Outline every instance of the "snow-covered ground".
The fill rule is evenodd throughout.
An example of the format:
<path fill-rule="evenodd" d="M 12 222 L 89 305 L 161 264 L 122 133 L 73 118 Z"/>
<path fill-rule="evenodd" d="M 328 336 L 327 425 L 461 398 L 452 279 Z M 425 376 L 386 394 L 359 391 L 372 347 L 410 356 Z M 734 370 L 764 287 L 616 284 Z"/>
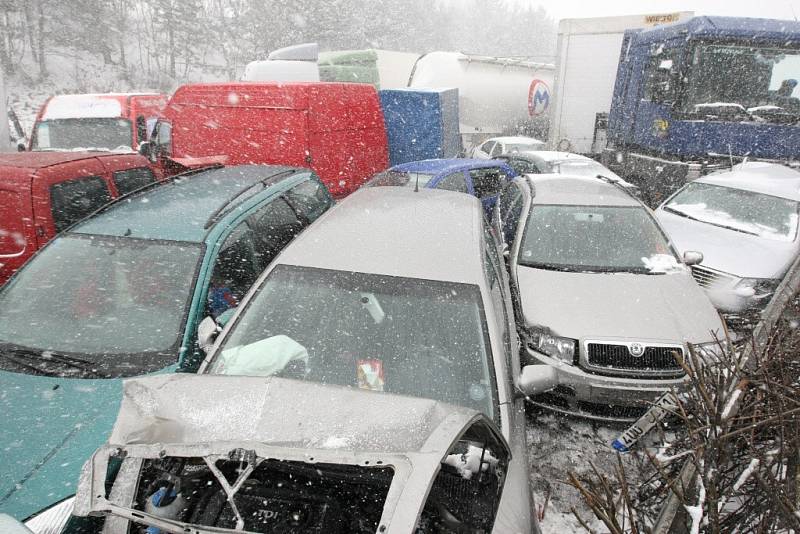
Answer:
<path fill-rule="evenodd" d="M 611 441 L 626 429 L 626 425 L 609 425 L 553 413 L 533 407 L 529 412 L 527 432 L 528 454 L 531 480 L 537 507 L 541 507 L 550 495 L 541 525 L 544 534 L 561 534 L 585 531 L 572 512 L 573 508 L 589 526 L 601 533 L 606 530 L 600 521 L 595 518 L 576 490 L 567 483 L 568 472 L 573 472 L 582 480 L 592 472 L 590 461 L 602 472 L 610 474 L 617 464 L 617 453 L 611 446 Z M 626 469 L 636 473 L 634 452 L 622 455 Z"/>

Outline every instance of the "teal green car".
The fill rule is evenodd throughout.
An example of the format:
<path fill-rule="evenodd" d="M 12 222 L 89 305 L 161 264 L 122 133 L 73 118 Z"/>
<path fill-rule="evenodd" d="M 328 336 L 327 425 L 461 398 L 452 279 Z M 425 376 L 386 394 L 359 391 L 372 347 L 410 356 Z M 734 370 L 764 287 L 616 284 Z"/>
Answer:
<path fill-rule="evenodd" d="M 280 166 L 250 165 L 205 170 L 182 176 L 166 184 L 145 188 L 122 198 L 61 234 L 41 250 L 0 290 L 0 457 L 0 512 L 23 520 L 73 495 L 82 463 L 107 439 L 121 400 L 121 380 L 127 377 L 175 371 L 194 372 L 204 354 L 197 341 L 199 324 L 207 317 L 215 318 L 236 305 L 265 267 L 292 238 L 334 204 L 329 192 L 311 170 Z"/>

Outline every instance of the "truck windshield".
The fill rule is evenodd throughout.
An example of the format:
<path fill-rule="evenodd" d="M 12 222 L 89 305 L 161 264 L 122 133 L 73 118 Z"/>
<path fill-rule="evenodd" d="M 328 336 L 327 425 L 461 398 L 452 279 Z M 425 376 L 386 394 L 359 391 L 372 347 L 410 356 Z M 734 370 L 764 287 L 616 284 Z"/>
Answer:
<path fill-rule="evenodd" d="M 486 325 L 478 287 L 466 284 L 281 265 L 273 270 L 223 342 L 210 367 L 210 373 L 250 376 L 280 376 L 438 400 L 479 410 L 491 417 L 494 413 L 495 393 Z"/>
<path fill-rule="evenodd" d="M 119 118 L 71 118 L 46 120 L 36 124 L 33 135 L 32 150 L 58 150 L 97 149 L 123 151 L 132 151 L 132 128 L 130 120 Z"/>
<path fill-rule="evenodd" d="M 197 264 L 201 253 L 200 244 L 143 240 L 130 238 L 66 235 L 55 240 L 18 273 L 0 293 L 0 368 L 34 374 L 75 377 L 108 377 L 133 376 L 161 369 L 176 362 Z"/>
<path fill-rule="evenodd" d="M 631 206 L 536 205 L 531 209 L 518 259 L 520 265 L 544 269 L 578 272 L 615 272 L 660 273 L 679 265 L 664 235 L 644 207 Z"/>
<path fill-rule="evenodd" d="M 797 233 L 798 223 L 798 202 L 791 200 L 744 190 L 697 182 L 692 182 L 673 197 L 664 208 L 668 212 L 709 224 L 748 234 L 756 235 L 768 239 L 782 241 L 793 241 Z"/>
<path fill-rule="evenodd" d="M 748 116 L 754 114 L 764 120 L 782 116 L 795 120 L 800 117 L 800 50 L 728 44 L 699 43 L 693 48 L 684 104 L 684 111 L 714 116 L 728 114 Z"/>

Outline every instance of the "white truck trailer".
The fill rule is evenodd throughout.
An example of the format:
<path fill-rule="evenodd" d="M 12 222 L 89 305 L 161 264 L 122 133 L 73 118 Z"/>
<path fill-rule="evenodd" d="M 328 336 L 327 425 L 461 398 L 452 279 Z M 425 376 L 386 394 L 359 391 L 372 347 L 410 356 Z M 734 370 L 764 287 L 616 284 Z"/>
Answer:
<path fill-rule="evenodd" d="M 553 100 L 550 110 L 550 123 L 548 143 L 550 149 L 587 154 L 597 154 L 605 145 L 605 123 L 610 109 L 623 37 L 625 30 L 648 27 L 682 21 L 693 16 L 693 12 L 686 11 L 671 13 L 607 17 L 563 19 L 559 22 Z"/>
<path fill-rule="evenodd" d="M 548 109 L 550 105 L 554 68 L 552 64 L 540 63 L 514 58 L 500 58 L 439 51 L 423 55 L 416 61 L 408 86 L 420 88 L 457 88 L 459 92 L 460 131 L 464 148 L 468 149 L 490 137 L 508 134 L 517 134 L 541 136 L 547 132 Z"/>

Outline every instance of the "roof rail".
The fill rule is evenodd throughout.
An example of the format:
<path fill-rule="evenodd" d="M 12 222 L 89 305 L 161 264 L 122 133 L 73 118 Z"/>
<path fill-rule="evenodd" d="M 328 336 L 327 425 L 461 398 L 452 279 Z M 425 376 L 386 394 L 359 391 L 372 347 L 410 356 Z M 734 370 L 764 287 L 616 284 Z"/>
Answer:
<path fill-rule="evenodd" d="M 252 189 L 259 187 L 265 189 L 268 185 L 272 185 L 271 181 L 284 178 L 306 170 L 299 168 L 291 168 L 286 170 L 270 175 L 257 182 L 246 187 L 240 190 L 227 199 L 209 218 L 204 225 L 204 229 L 209 229 L 215 223 L 232 210 L 238 204 L 234 204 L 234 201 L 239 198 Z"/>
<path fill-rule="evenodd" d="M 156 181 L 133 190 L 110 201 L 58 233 L 65 232 L 78 224 L 115 206 L 122 201 L 128 200 L 132 197 L 161 185 L 177 181 L 179 179 L 206 171 L 221 168 L 223 164 L 210 164 L 212 165 L 189 170 L 169 177 L 163 181 Z"/>

